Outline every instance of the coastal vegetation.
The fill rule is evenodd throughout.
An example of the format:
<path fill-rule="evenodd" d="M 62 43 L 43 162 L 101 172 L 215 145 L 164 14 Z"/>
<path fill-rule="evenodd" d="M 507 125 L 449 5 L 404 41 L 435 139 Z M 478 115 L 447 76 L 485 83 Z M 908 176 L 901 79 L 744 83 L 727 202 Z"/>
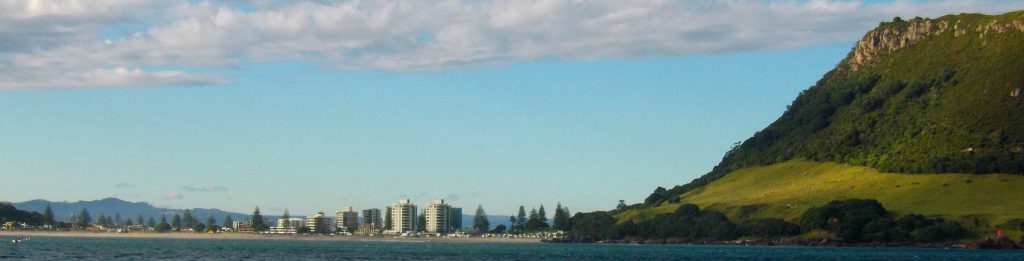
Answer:
<path fill-rule="evenodd" d="M 798 224 L 775 218 L 749 219 L 737 224 L 720 212 L 700 208 L 693 204 L 678 205 L 672 212 L 659 214 L 653 217 L 637 222 L 630 220 L 620 223 L 608 212 L 577 213 L 572 219 L 572 230 L 568 242 L 593 242 L 600 241 L 623 242 L 662 243 L 717 242 L 741 239 L 768 242 L 798 243 L 809 240 L 832 239 L 844 244 L 899 244 L 955 242 L 963 238 L 968 232 L 956 221 L 927 217 L 917 214 L 900 215 L 887 211 L 878 201 L 866 199 L 848 199 L 832 201 L 823 206 L 814 207 L 807 210 L 800 216 Z"/>

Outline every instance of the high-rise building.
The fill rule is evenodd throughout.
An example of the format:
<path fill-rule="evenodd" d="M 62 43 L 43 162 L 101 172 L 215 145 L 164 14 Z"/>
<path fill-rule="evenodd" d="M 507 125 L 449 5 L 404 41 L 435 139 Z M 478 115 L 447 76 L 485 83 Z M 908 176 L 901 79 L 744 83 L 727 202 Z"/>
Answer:
<path fill-rule="evenodd" d="M 432 233 L 448 233 L 450 225 L 449 219 L 451 206 L 445 203 L 443 199 L 437 199 L 426 206 L 425 213 L 425 231 Z"/>
<path fill-rule="evenodd" d="M 449 233 L 457 231 L 461 231 L 463 228 L 462 223 L 463 225 L 462 218 L 462 208 L 452 207 L 449 211 Z"/>
<path fill-rule="evenodd" d="M 372 208 L 370 209 L 366 209 L 362 211 L 363 223 L 366 224 L 372 224 L 378 227 L 382 227 L 383 225 L 381 210 L 377 208 Z"/>
<path fill-rule="evenodd" d="M 391 206 L 392 231 L 398 233 L 415 231 L 416 215 L 416 205 L 411 203 L 410 199 L 403 199 Z"/>
<path fill-rule="evenodd" d="M 355 232 L 359 225 L 358 218 L 359 213 L 352 210 L 352 207 L 347 207 L 341 211 L 336 213 L 336 227 L 345 229 L 344 233 L 345 232 Z"/>
<path fill-rule="evenodd" d="M 333 230 L 332 225 L 329 217 L 322 212 L 318 212 L 311 216 L 306 218 L 306 227 L 309 228 L 312 233 L 329 233 Z"/>

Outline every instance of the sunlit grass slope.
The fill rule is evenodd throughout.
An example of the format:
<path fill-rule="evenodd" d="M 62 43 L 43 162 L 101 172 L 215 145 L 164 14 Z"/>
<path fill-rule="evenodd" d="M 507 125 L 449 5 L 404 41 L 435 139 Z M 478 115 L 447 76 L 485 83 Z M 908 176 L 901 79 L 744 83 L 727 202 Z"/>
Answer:
<path fill-rule="evenodd" d="M 990 224 L 1001 224 L 1011 219 L 1024 217 L 1024 176 L 999 174 L 977 175 L 955 174 L 900 174 L 882 173 L 870 168 L 840 164 L 795 160 L 766 166 L 745 168 L 731 173 L 705 186 L 681 195 L 681 202 L 697 204 L 701 207 L 721 211 L 734 220 L 756 218 L 779 217 L 791 222 L 798 222 L 801 214 L 809 208 L 823 205 L 832 200 L 853 198 L 876 199 L 889 210 L 898 214 L 914 213 L 958 220 L 977 231 L 984 231 Z M 621 221 L 643 219 L 674 210 L 680 204 L 664 204 L 657 207 L 623 212 L 616 217 Z"/>

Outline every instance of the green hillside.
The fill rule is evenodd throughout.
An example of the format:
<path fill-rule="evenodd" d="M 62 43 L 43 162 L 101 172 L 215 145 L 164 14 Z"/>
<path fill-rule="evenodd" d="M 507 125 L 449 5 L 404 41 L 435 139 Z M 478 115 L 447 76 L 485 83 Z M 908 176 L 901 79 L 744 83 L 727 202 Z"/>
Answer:
<path fill-rule="evenodd" d="M 863 166 L 894 173 L 999 173 L 1024 174 L 1024 63 L 1024 10 L 996 16 L 973 14 L 950 15 L 935 19 L 894 19 L 867 33 L 846 58 L 814 85 L 800 94 L 780 118 L 727 153 L 711 172 L 687 184 L 651 194 L 645 204 L 655 206 L 729 175 L 734 171 L 756 166 L 764 166 L 800 159 Z"/>
<path fill-rule="evenodd" d="M 965 227 L 978 232 L 994 231 L 994 225 L 1004 224 L 1012 219 L 1024 217 L 1024 180 L 1024 176 L 1001 174 L 976 175 L 972 174 L 927 174 L 913 175 L 882 173 L 870 168 L 833 163 L 825 163 L 795 160 L 768 166 L 746 168 L 732 173 L 708 185 L 681 195 L 681 202 L 696 204 L 701 207 L 722 212 L 734 220 L 779 217 L 791 222 L 797 222 L 802 214 L 809 208 L 823 205 L 833 200 L 864 198 L 876 199 L 889 210 L 900 215 L 914 213 L 960 221 Z M 637 221 L 660 214 L 674 211 L 681 203 L 667 203 L 657 207 L 627 210 L 616 216 L 620 223 L 629 220 Z"/>
<path fill-rule="evenodd" d="M 908 242 L 907 238 L 944 231 L 950 233 L 929 239 L 945 240 L 986 235 L 997 229 L 1005 230 L 1016 239 L 1024 228 L 1024 36 L 1024 10 L 993 16 L 974 14 L 950 15 L 934 19 L 893 19 L 868 32 L 839 64 L 796 98 L 779 119 L 730 150 L 712 171 L 689 183 L 668 189 L 658 188 L 641 204 L 579 216 L 580 223 L 592 228 L 611 228 L 607 234 L 580 233 L 597 238 L 660 238 L 657 232 L 669 227 L 686 239 L 688 231 L 717 232 L 724 236 L 755 235 L 757 231 L 792 231 L 793 224 L 800 224 L 803 233 L 817 234 L 824 227 L 832 235 L 846 235 L 845 241 Z M 859 211 L 845 206 L 881 206 L 888 212 L 857 212 L 848 220 L 836 219 L 838 211 Z M 909 226 L 924 217 L 935 218 L 931 228 Z M 734 225 L 713 216 L 724 214 Z M 697 207 L 710 214 L 692 214 Z M 703 223 L 686 221 L 705 216 Z M 961 227 L 973 234 L 960 235 Z M 858 201 L 849 199 L 872 199 L 878 201 Z M 856 229 L 840 232 L 843 227 Z"/>

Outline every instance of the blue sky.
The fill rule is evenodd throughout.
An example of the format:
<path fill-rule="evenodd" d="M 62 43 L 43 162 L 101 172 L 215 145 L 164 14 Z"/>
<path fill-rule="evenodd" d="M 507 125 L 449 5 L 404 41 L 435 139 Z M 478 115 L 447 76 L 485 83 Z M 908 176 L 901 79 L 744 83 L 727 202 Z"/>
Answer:
<path fill-rule="evenodd" d="M 224 4 L 196 1 L 162 5 L 126 0 L 119 8 L 95 9 L 68 1 L 52 1 L 49 6 L 15 6 L 39 17 L 0 16 L 1 20 L 45 27 L 72 20 L 81 33 L 0 31 L 8 37 L 31 35 L 0 49 L 0 127 L 0 175 L 5 181 L 0 200 L 86 200 L 112 196 L 169 207 L 213 207 L 248 213 L 257 204 L 269 213 L 334 211 L 350 205 L 357 208 L 382 207 L 406 196 L 421 204 L 440 196 L 469 209 L 481 203 L 490 214 L 511 214 L 520 205 L 553 207 L 558 200 L 576 212 L 613 208 L 619 199 L 640 203 L 655 187 L 682 184 L 708 171 L 734 142 L 742 141 L 778 117 L 801 90 L 806 89 L 844 57 L 859 37 L 874 25 L 893 16 L 929 16 L 970 11 L 1000 13 L 1024 6 L 1017 1 L 861 2 L 836 1 L 746 2 L 671 5 L 680 12 L 659 13 L 644 4 L 594 3 L 595 14 L 561 10 L 559 6 L 522 5 L 526 1 L 473 3 L 452 0 L 422 13 L 449 14 L 456 9 L 491 13 L 475 27 L 402 13 L 402 5 L 351 4 L 257 2 Z M 692 10 L 724 16 L 739 14 L 756 16 L 723 23 L 709 17 L 690 18 Z M 777 20 L 779 30 L 733 33 L 719 31 L 734 31 Z M 676 20 L 703 25 L 686 30 L 679 26 L 642 26 Z M 534 23 L 567 24 L 565 28 L 537 29 Z M 299 13 L 301 26 L 287 27 L 291 13 Z M 332 7 L 349 13 L 307 13 Z M 802 13 L 806 23 L 781 18 Z M 231 34 L 224 29 L 249 30 L 259 33 Z M 475 13 L 456 13 L 472 23 Z"/>

